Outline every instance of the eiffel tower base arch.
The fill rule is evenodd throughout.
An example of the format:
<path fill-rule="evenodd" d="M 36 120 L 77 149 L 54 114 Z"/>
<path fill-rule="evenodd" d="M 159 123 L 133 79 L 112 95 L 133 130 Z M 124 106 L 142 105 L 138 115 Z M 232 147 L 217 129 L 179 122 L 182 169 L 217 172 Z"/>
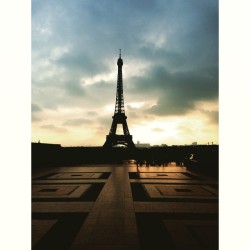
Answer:
<path fill-rule="evenodd" d="M 112 147 L 118 145 L 123 145 L 128 147 L 129 148 L 135 148 L 135 144 L 134 144 L 132 139 L 132 135 L 107 135 L 106 138 L 106 140 L 103 146 L 104 147 Z"/>

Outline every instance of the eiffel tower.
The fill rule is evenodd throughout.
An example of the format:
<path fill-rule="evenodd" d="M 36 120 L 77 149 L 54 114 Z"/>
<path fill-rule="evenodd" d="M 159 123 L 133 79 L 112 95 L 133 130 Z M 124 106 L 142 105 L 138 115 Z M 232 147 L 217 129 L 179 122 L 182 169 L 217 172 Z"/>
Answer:
<path fill-rule="evenodd" d="M 122 71 L 123 61 L 121 58 L 121 48 L 120 51 L 118 62 L 117 60 L 118 70 L 117 85 L 116 100 L 114 116 L 112 116 L 113 120 L 109 134 L 109 135 L 106 136 L 106 141 L 103 146 L 104 147 L 112 147 L 116 145 L 121 144 L 126 146 L 129 148 L 134 148 L 135 146 L 132 140 L 132 135 L 130 135 L 126 119 L 128 118 L 125 114 L 124 103 L 123 92 L 123 88 Z M 118 124 L 122 124 L 123 128 L 123 135 L 118 135 L 116 134 L 117 126 Z"/>

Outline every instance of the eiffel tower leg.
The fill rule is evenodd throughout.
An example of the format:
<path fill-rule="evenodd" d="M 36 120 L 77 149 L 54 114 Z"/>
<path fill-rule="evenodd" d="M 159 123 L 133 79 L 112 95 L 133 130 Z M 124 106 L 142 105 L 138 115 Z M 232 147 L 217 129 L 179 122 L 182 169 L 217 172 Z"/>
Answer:
<path fill-rule="evenodd" d="M 122 124 L 123 125 L 123 129 L 124 135 L 129 135 L 129 131 L 128 126 L 126 120 L 124 120 Z"/>
<path fill-rule="evenodd" d="M 128 147 L 131 148 L 135 148 L 135 144 L 133 143 L 132 139 L 128 141 Z"/>
<path fill-rule="evenodd" d="M 117 127 L 117 123 L 113 118 L 113 120 L 110 130 L 109 134 L 113 134 L 112 135 L 116 134 Z"/>
<path fill-rule="evenodd" d="M 107 135 L 106 140 L 103 146 L 104 147 L 112 147 L 113 146 L 113 142 L 110 136 L 111 135 Z"/>
<path fill-rule="evenodd" d="M 107 138 L 103 146 L 104 147 L 111 147 L 110 143 Z"/>

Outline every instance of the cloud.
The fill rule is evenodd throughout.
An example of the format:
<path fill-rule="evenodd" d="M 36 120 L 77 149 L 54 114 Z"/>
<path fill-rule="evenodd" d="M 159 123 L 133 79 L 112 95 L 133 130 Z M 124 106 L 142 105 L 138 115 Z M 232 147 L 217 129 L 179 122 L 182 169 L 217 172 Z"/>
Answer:
<path fill-rule="evenodd" d="M 161 128 L 152 128 L 151 130 L 154 132 L 164 132 L 165 130 Z"/>
<path fill-rule="evenodd" d="M 42 119 L 33 114 L 32 115 L 32 122 L 38 122 L 42 120 Z"/>
<path fill-rule="evenodd" d="M 210 123 L 214 124 L 218 124 L 219 120 L 219 112 L 217 111 L 210 111 L 204 110 L 201 112 L 207 116 Z"/>
<path fill-rule="evenodd" d="M 37 112 L 42 111 L 42 109 L 39 105 L 32 103 L 32 112 Z"/>
<path fill-rule="evenodd" d="M 218 83 L 217 70 L 216 68 L 212 69 L 211 68 L 205 69 L 204 68 L 187 71 L 179 71 L 172 74 L 163 67 L 155 67 L 144 77 L 136 77 L 131 79 L 132 83 L 129 90 L 130 94 L 140 98 L 140 100 L 147 95 L 147 98 L 154 98 L 157 103 L 144 111 L 158 116 L 171 115 L 178 115 L 187 113 L 194 109 L 196 102 L 203 100 L 215 100 L 218 96 Z"/>
<path fill-rule="evenodd" d="M 95 119 L 96 124 L 97 124 L 104 129 L 107 129 L 102 131 L 104 131 L 104 133 L 107 133 L 109 130 L 111 126 L 113 120 L 112 117 L 113 114 L 109 115 L 111 116 L 100 116 L 96 121 Z"/>
<path fill-rule="evenodd" d="M 56 127 L 55 125 L 49 124 L 47 125 L 43 125 L 39 127 L 41 128 L 52 131 L 52 132 L 59 133 L 64 133 L 68 132 L 68 130 L 64 128 Z"/>
<path fill-rule="evenodd" d="M 79 79 L 78 81 L 76 80 L 70 80 L 72 81 L 68 80 L 70 81 L 64 81 L 63 84 L 62 88 L 66 91 L 65 95 L 72 95 L 74 97 L 79 97 L 83 98 L 85 96 L 85 92 L 83 87 L 81 85 Z"/>
<path fill-rule="evenodd" d="M 32 112 L 32 116 L 31 118 L 32 122 L 38 122 L 42 120 L 41 118 L 41 114 L 43 110 L 40 106 L 34 103 L 32 103 L 31 108 Z"/>
<path fill-rule="evenodd" d="M 63 125 L 70 126 L 79 126 L 85 124 L 91 124 L 92 122 L 91 120 L 83 118 L 79 118 L 77 119 L 71 119 L 64 122 Z"/>
<path fill-rule="evenodd" d="M 95 111 L 88 111 L 87 114 L 89 116 L 95 116 L 99 114 Z"/>

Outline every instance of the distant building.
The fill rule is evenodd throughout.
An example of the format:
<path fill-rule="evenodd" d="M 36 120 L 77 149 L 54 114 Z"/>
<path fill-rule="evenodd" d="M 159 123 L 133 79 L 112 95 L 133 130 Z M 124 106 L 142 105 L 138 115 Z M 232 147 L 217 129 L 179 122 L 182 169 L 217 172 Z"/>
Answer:
<path fill-rule="evenodd" d="M 197 145 L 197 142 L 194 142 L 190 145 Z"/>
<path fill-rule="evenodd" d="M 141 148 L 148 148 L 152 146 L 148 143 L 140 143 L 140 141 L 137 141 L 136 147 Z"/>

